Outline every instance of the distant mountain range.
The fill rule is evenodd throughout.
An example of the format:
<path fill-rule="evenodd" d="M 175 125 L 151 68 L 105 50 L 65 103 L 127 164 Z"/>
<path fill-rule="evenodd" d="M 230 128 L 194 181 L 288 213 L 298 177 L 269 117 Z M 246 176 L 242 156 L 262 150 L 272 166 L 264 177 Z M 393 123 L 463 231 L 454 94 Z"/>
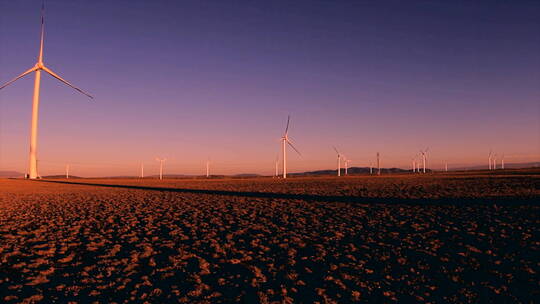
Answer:
<path fill-rule="evenodd" d="M 63 175 L 52 175 L 42 176 L 43 179 L 53 179 L 64 178 L 66 177 L 64 173 Z M 72 179 L 79 179 L 82 177 L 74 176 L 70 175 L 69 178 Z"/>
<path fill-rule="evenodd" d="M 326 175 L 336 175 L 338 170 L 318 170 L 316 171 L 312 171 L 297 173 L 290 173 L 287 175 L 298 176 L 303 176 Z M 347 170 L 349 174 L 370 174 L 370 167 L 351 167 Z M 411 170 L 407 170 L 398 168 L 381 168 L 381 173 L 385 174 L 392 173 L 403 173 Z M 377 169 L 372 167 L 371 171 L 373 174 L 377 174 Z M 346 171 L 342 167 L 342 175 Z M 430 171 L 428 168 L 426 171 Z"/>
<path fill-rule="evenodd" d="M 312 171 L 292 173 L 287 174 L 291 176 L 308 176 L 331 175 L 336 175 L 338 170 L 315 170 L 317 171 Z M 536 168 L 540 167 L 540 162 L 530 162 L 526 163 L 509 163 L 505 164 L 505 169 Z M 487 169 L 487 165 L 478 165 L 476 166 L 466 166 L 449 168 L 449 171 L 483 170 Z M 0 178 L 19 178 L 24 177 L 24 174 L 16 171 L 0 171 Z M 349 174 L 370 174 L 370 167 L 351 167 L 347 169 Z M 411 169 L 391 168 L 381 168 L 381 172 L 382 174 L 411 172 Z M 193 175 L 171 174 L 169 175 L 164 175 L 164 178 L 194 178 L 203 177 L 200 175 Z M 265 176 L 257 174 L 246 173 L 242 174 L 230 175 L 229 177 L 244 178 Z M 136 178 L 136 176 L 111 176 L 109 177 L 101 177 L 104 178 Z M 65 175 L 50 175 L 49 176 L 45 176 L 42 178 L 65 178 Z M 213 175 L 209 178 L 220 178 L 227 177 L 226 175 Z M 153 175 L 152 176 L 148 176 L 145 178 L 158 178 L 158 175 Z M 377 168 L 372 168 L 372 173 L 377 174 Z M 434 170 L 425 168 L 428 173 Z M 82 178 L 75 176 L 70 176 L 70 178 Z M 344 174 L 344 170 L 342 167 L 342 174 Z M 500 163 L 498 163 L 498 168 L 500 168 Z"/>

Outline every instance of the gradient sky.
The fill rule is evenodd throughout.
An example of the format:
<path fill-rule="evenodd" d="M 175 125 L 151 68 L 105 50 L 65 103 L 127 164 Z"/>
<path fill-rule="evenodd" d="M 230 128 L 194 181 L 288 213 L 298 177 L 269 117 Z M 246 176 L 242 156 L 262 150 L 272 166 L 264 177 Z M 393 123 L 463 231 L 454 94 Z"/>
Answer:
<path fill-rule="evenodd" d="M 99 1 L 51 1 L 46 2 L 45 64 L 62 76 L 96 96 L 92 101 L 47 75 L 42 76 L 38 150 L 40 175 L 62 173 L 67 162 L 72 164 L 72 174 L 86 176 L 138 174 L 139 162 L 144 161 L 147 174 L 157 174 L 156 156 L 168 157 L 165 173 L 203 174 L 205 160 L 210 157 L 214 174 L 249 173 L 271 174 L 287 116 L 291 115 L 290 136 L 303 155 L 300 159 L 291 150 L 288 164 L 291 171 L 335 168 L 334 144 L 352 160 L 351 166 L 368 166 L 377 151 L 381 151 L 383 167 L 410 167 L 411 159 L 421 148 L 430 147 L 429 166 L 440 169 L 446 160 L 451 167 L 486 163 L 489 150 L 506 155 L 506 162 L 540 161 L 540 2 L 536 1 Z M 4 83 L 35 64 L 38 49 L 40 1 L 0 1 L 0 82 Z M 29 76 L 0 91 L 0 170 L 26 171 L 27 164 L 33 76 Z"/>

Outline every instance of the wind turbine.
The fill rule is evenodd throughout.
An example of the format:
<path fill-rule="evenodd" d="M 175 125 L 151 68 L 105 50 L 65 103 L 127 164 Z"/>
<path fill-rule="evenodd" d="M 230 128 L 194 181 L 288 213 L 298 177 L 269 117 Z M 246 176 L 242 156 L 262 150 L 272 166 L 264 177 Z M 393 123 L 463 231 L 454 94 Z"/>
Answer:
<path fill-rule="evenodd" d="M 289 114 L 287 121 L 286 129 L 285 130 L 284 134 L 281 139 L 282 150 L 283 156 L 283 179 L 287 178 L 287 163 L 286 152 L 287 144 L 291 146 L 298 154 L 300 156 L 302 155 L 301 154 L 294 146 L 290 140 L 288 136 L 288 132 L 290 120 L 290 116 Z"/>
<path fill-rule="evenodd" d="M 1 86 L 0 85 L 0 90 L 21 78 L 31 73 L 35 72 L 35 76 L 33 96 L 32 106 L 31 127 L 30 141 L 29 160 L 29 173 L 28 175 L 30 179 L 34 179 L 38 178 L 37 159 L 37 142 L 38 120 L 40 88 L 41 72 L 43 71 L 70 87 L 91 98 L 94 98 L 89 94 L 65 80 L 50 69 L 44 65 L 43 58 L 44 34 L 44 3 L 41 9 L 41 21 L 40 44 L 37 62 L 33 67 Z"/>
<path fill-rule="evenodd" d="M 69 179 L 69 173 L 70 165 L 68 164 L 66 164 L 66 179 Z"/>
<path fill-rule="evenodd" d="M 422 157 L 423 169 L 423 173 L 426 173 L 426 157 L 428 149 L 427 147 L 425 150 L 421 150 L 420 153 Z"/>
<path fill-rule="evenodd" d="M 141 162 L 140 167 L 140 178 L 143 179 L 144 177 L 144 164 L 145 163 Z"/>
<path fill-rule="evenodd" d="M 279 173 L 278 171 L 279 169 L 278 170 L 279 166 L 279 155 L 278 155 L 275 160 L 275 172 L 274 177 L 277 178 Z"/>
<path fill-rule="evenodd" d="M 445 172 L 448 172 L 448 164 L 449 163 L 445 162 Z"/>
<path fill-rule="evenodd" d="M 412 172 L 415 173 L 416 171 L 416 156 L 412 158 Z"/>
<path fill-rule="evenodd" d="M 351 163 L 351 160 L 346 158 L 345 158 L 344 162 L 345 166 L 345 175 L 348 175 L 348 167 L 350 161 Z"/>
<path fill-rule="evenodd" d="M 376 153 L 377 161 L 377 175 L 380 175 L 381 174 L 380 161 L 380 153 L 378 152 Z"/>
<path fill-rule="evenodd" d="M 488 156 L 489 170 L 492 170 L 492 154 L 493 156 L 492 151 L 491 149 Z"/>
<path fill-rule="evenodd" d="M 159 179 L 162 180 L 163 178 L 163 162 L 167 160 L 168 159 L 162 158 L 155 158 L 157 159 L 155 160 L 160 162 L 160 172 L 159 177 L 160 175 Z"/>
<path fill-rule="evenodd" d="M 493 170 L 496 170 L 496 162 L 497 156 L 495 153 L 493 156 Z"/>
<path fill-rule="evenodd" d="M 209 173 L 210 160 L 208 159 L 207 158 L 206 165 L 206 178 L 209 178 L 210 174 Z"/>
<path fill-rule="evenodd" d="M 501 169 L 505 170 L 504 169 L 504 164 L 505 166 L 504 159 L 504 153 L 501 158 Z"/>
<path fill-rule="evenodd" d="M 333 147 L 337 154 L 337 175 L 338 177 L 341 176 L 341 155 L 339 151 L 338 151 L 336 147 Z"/>

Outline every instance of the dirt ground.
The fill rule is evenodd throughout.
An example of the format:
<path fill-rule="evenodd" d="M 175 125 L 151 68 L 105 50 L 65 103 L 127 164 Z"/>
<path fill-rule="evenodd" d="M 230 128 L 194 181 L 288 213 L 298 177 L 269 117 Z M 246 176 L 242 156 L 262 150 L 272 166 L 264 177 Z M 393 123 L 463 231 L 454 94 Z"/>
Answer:
<path fill-rule="evenodd" d="M 114 179 L 0 180 L 0 302 L 97 302 L 101 303 L 146 302 L 223 303 L 236 302 L 259 303 L 438 302 L 470 303 L 487 302 L 514 302 L 533 303 L 540 295 L 540 175 L 538 170 L 515 170 L 488 174 L 480 172 L 447 174 L 294 178 L 286 180 L 267 178 L 198 180 L 192 179 L 160 180 Z"/>

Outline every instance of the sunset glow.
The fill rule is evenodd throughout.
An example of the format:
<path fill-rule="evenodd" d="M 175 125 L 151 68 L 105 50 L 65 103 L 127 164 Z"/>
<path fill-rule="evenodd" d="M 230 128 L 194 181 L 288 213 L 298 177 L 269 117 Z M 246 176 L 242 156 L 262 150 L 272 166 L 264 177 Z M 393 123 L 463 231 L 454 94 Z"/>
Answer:
<path fill-rule="evenodd" d="M 295 144 L 302 152 L 303 158 L 290 154 L 288 168 L 293 172 L 335 168 L 334 145 L 352 159 L 351 167 L 367 167 L 381 152 L 382 166 L 410 168 L 412 157 L 426 147 L 431 148 L 427 166 L 441 170 L 446 161 L 450 168 L 486 165 L 489 149 L 506 156 L 507 163 L 540 161 L 539 111 L 540 71 L 539 7 L 531 2 L 515 3 L 465 3 L 450 6 L 442 2 L 429 2 L 380 4 L 309 2 L 298 2 L 283 9 L 283 3 L 173 1 L 97 2 L 50 2 L 46 12 L 45 51 L 47 64 L 65 78 L 90 90 L 95 97 L 92 102 L 47 75 L 42 75 L 39 142 L 40 174 L 61 174 L 68 162 L 74 176 L 138 175 L 142 161 L 148 174 L 158 174 L 157 156 L 166 157 L 165 173 L 203 175 L 206 171 L 206 159 L 211 157 L 213 174 L 258 173 L 272 175 L 286 116 L 291 115 Z M 5 1 L 0 4 L 0 82 L 5 82 L 34 64 L 39 46 L 39 11 L 33 1 Z M 0 92 L 0 170 L 27 172 L 28 142 L 33 77 L 28 76 Z"/>

